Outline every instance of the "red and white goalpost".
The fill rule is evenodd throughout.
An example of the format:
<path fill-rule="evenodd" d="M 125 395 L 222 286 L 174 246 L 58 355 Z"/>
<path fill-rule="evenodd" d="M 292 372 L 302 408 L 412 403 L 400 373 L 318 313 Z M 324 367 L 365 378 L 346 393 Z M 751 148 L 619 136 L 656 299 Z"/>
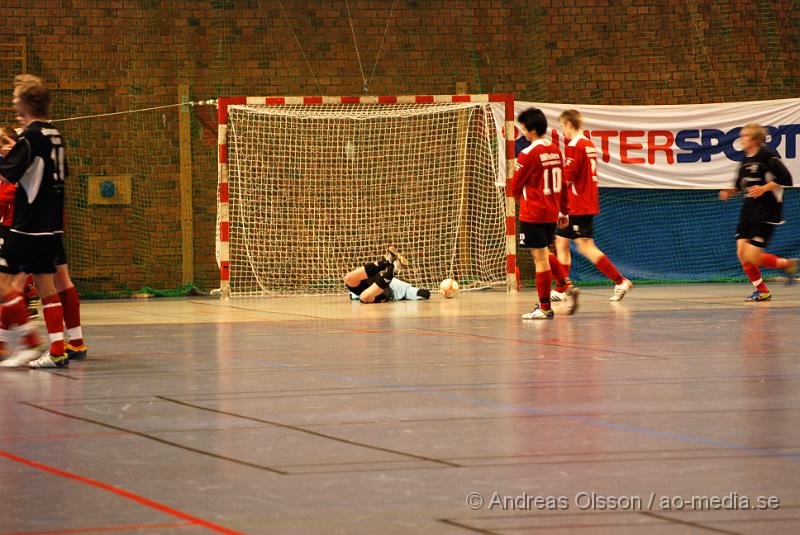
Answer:
<path fill-rule="evenodd" d="M 221 296 L 343 293 L 342 277 L 347 271 L 384 253 L 391 243 L 408 256 L 412 265 L 400 277 L 419 287 L 436 288 L 442 279 L 452 277 L 465 289 L 506 285 L 511 292 L 516 289 L 515 203 L 507 197 L 499 168 L 505 165 L 507 177 L 514 174 L 514 106 L 511 94 L 445 95 L 321 97 L 240 97 L 219 99 L 219 169 L 217 257 L 220 266 Z M 505 128 L 498 129 L 489 103 L 505 104 Z"/>

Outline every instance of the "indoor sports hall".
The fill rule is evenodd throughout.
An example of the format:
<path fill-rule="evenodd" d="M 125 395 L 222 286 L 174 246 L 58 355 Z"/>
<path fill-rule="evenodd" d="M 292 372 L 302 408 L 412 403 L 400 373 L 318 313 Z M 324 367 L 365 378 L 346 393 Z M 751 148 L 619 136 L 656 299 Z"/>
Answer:
<path fill-rule="evenodd" d="M 317 1 L 57 0 L 38 5 L 8 0 L 0 46 L 0 105 L 2 190 L 0 261 L 0 491 L 0 535 L 225 533 L 232 534 L 792 534 L 800 531 L 800 363 L 800 293 L 796 260 L 800 255 L 800 5 L 795 1 L 589 1 L 585 2 L 368 0 Z M 50 251 L 28 226 L 49 187 L 63 198 L 63 237 L 50 274 L 37 263 Z M 569 212 L 568 224 L 529 217 L 539 201 Z M 527 167 L 544 146 L 560 153 L 557 167 Z M 551 248 L 532 239 L 533 223 L 556 231 Z M 528 171 L 540 181 L 518 187 Z M 594 194 L 598 209 L 582 205 Z"/>

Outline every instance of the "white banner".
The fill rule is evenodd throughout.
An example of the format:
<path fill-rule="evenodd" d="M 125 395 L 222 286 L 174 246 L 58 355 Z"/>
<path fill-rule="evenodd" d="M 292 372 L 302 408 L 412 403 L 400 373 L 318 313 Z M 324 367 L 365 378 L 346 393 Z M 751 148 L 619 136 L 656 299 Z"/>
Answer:
<path fill-rule="evenodd" d="M 732 187 L 742 156 L 738 140 L 741 127 L 748 123 L 758 123 L 768 129 L 767 144 L 778 151 L 792 174 L 795 186 L 800 185 L 800 159 L 798 155 L 798 139 L 800 132 L 800 99 L 692 105 L 632 106 L 610 106 L 515 102 L 515 116 L 531 106 L 541 109 L 547 118 L 551 136 L 557 140 L 563 153 L 564 144 L 558 117 L 565 109 L 575 109 L 581 112 L 584 121 L 583 129 L 598 149 L 598 179 L 601 187 L 665 188 L 680 189 L 716 189 Z M 503 103 L 492 104 L 499 137 L 505 125 Z M 528 144 L 516 125 L 517 151 Z M 500 169 L 505 171 L 504 154 L 500 154 Z M 499 147 L 505 146 L 503 139 L 498 137 Z"/>

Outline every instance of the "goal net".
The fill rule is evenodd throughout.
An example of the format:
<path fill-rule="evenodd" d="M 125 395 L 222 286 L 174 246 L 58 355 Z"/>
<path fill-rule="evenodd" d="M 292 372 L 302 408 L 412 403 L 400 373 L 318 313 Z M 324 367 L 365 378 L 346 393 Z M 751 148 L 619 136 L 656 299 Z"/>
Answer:
<path fill-rule="evenodd" d="M 505 147 L 498 147 L 498 134 L 488 100 L 459 97 L 419 103 L 419 98 L 389 102 L 334 99 L 239 99 L 240 104 L 221 102 L 219 245 L 222 296 L 343 293 L 342 276 L 353 268 L 380 257 L 392 243 L 409 258 L 410 266 L 400 277 L 421 288 L 436 288 L 442 279 L 452 277 L 467 289 L 507 284 L 512 253 L 507 242 L 507 205 L 498 167 L 505 164 Z"/>

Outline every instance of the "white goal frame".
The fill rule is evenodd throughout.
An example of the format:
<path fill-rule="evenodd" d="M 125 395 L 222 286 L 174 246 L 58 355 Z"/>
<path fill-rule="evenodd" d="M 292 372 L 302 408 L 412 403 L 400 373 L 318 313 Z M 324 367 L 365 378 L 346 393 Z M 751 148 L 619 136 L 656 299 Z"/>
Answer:
<path fill-rule="evenodd" d="M 220 294 L 223 299 L 230 299 L 230 233 L 228 175 L 228 107 L 234 105 L 302 105 L 413 104 L 464 103 L 474 102 L 478 103 L 495 102 L 503 103 L 505 108 L 505 121 L 504 125 L 505 143 L 506 176 L 510 179 L 514 174 L 515 152 L 514 100 L 511 94 L 468 94 L 462 95 L 331 96 L 269 97 L 222 97 L 218 99 L 218 196 L 217 200 L 218 238 L 218 261 L 220 269 Z M 516 209 L 515 202 L 506 188 L 505 212 L 506 216 L 506 289 L 513 292 L 517 290 L 516 264 Z"/>

